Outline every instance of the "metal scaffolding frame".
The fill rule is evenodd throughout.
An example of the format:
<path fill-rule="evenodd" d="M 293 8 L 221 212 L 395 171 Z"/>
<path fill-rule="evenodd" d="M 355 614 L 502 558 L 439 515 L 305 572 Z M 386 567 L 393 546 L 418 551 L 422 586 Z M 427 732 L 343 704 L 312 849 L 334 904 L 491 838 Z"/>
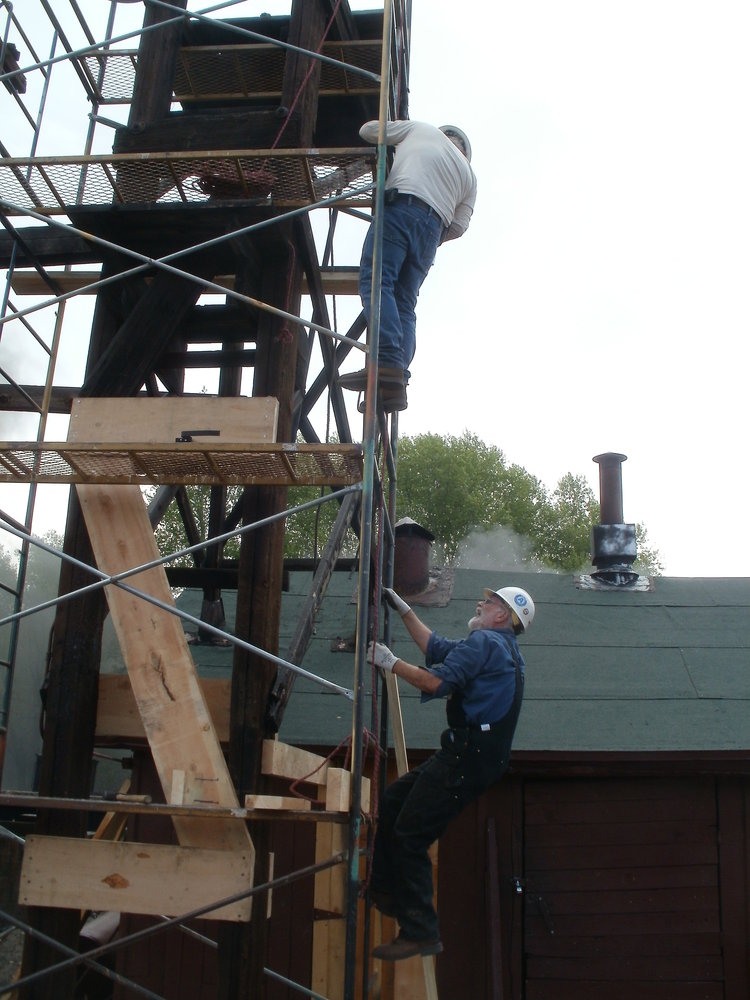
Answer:
<path fill-rule="evenodd" d="M 323 207 L 332 208 L 343 202 L 351 209 L 351 191 L 292 209 L 271 219 L 155 260 L 67 225 L 0 196 L 0 221 L 16 241 L 0 309 L 0 339 L 7 322 L 21 321 L 49 356 L 42 401 L 39 405 L 7 372 L 0 372 L 38 415 L 37 444 L 42 448 L 51 405 L 53 381 L 67 299 L 148 269 L 162 269 L 258 309 L 263 309 L 331 340 L 366 353 L 368 374 L 363 439 L 363 482 L 277 514 L 278 519 L 357 490 L 362 493 L 355 663 L 352 690 L 342 688 L 202 621 L 200 627 L 321 684 L 352 700 L 352 786 L 348 849 L 344 854 L 185 914 L 82 955 L 68 957 L 56 967 L 31 974 L 13 986 L 19 986 L 71 964 L 93 964 L 103 954 L 233 901 L 315 873 L 336 864 L 348 862 L 344 991 L 346 998 L 354 997 L 360 843 L 362 828 L 363 704 L 373 533 L 376 519 L 375 498 L 380 497 L 379 529 L 386 541 L 374 557 L 377 591 L 393 579 L 392 522 L 395 511 L 398 416 L 394 414 L 390 422 L 376 408 L 377 360 L 380 318 L 380 289 L 383 195 L 386 172 L 385 124 L 388 117 L 392 33 L 395 7 L 402 30 L 410 24 L 410 0 L 385 0 L 383 18 L 382 61 L 379 75 L 319 52 L 302 49 L 232 26 L 237 34 L 296 51 L 347 73 L 354 73 L 379 83 L 379 131 L 375 180 L 357 192 L 374 191 L 374 238 L 372 318 L 367 346 L 320 323 L 299 317 L 175 267 L 171 262 L 191 252 Z M 69 1 L 91 44 L 74 51 L 47 0 L 41 0 L 55 30 L 49 58 L 39 58 L 26 37 L 9 0 L 0 0 L 7 14 L 0 53 L 0 80 L 18 103 L 34 132 L 29 160 L 6 166 L 23 190 L 34 191 L 29 179 L 40 164 L 35 154 L 43 118 L 53 65 L 70 60 L 92 105 L 84 157 L 76 159 L 81 168 L 79 201 L 83 194 L 88 168 L 97 161 L 92 152 L 96 124 L 113 124 L 99 117 L 108 50 L 113 44 L 188 18 L 209 19 L 211 14 L 242 1 L 229 0 L 192 13 L 159 0 L 150 0 L 154 5 L 176 12 L 175 18 L 116 37 L 113 32 L 118 0 L 112 0 L 105 41 L 95 42 L 75 1 Z M 36 270 L 54 295 L 42 303 L 18 310 L 10 299 L 16 248 L 24 236 L 8 220 L 13 214 L 61 227 L 135 259 L 138 265 L 111 278 L 102 279 L 67 292 L 61 290 L 53 274 L 37 263 Z M 13 661 L 16 651 L 18 622 L 25 616 L 80 595 L 81 589 L 32 608 L 23 609 L 22 597 L 30 545 L 38 546 L 65 560 L 73 561 L 99 579 L 84 590 L 115 585 L 148 600 L 154 600 L 124 583 L 126 577 L 260 527 L 276 518 L 265 519 L 209 538 L 149 564 L 112 577 L 80 562 L 31 536 L 37 482 L 32 475 L 25 521 L 21 524 L 0 510 L 0 527 L 23 541 L 13 611 L 0 622 L 11 627 L 6 698 L 0 708 L 0 728 L 7 722 Z M 36 69 L 44 74 L 45 83 L 38 113 L 34 118 L 22 101 L 15 82 Z M 7 69 L 6 54 L 11 23 L 21 34 L 37 60 L 32 65 Z M 53 305 L 58 307 L 50 348 L 25 317 Z M 388 494 L 384 497 L 376 463 L 377 443 L 383 443 L 388 483 Z M 266 973 L 313 998 L 319 995 L 270 970 Z M 122 978 L 123 984 L 149 997 L 157 995 Z M 384 700 L 380 730 L 387 732 L 387 704 Z M 192 622 L 198 621 L 180 610 L 162 607 Z M 387 609 L 383 615 L 386 641 L 390 630 Z M 23 923 L 2 912 L 0 916 L 19 927 Z M 55 54 L 59 40 L 66 50 L 62 55 Z M 7 162 L 10 158 L 0 142 L 0 153 Z M 65 953 L 67 946 L 48 942 Z M 32 928 L 22 925 L 27 934 L 37 933 Z M 98 75 L 91 71 L 98 64 Z"/>

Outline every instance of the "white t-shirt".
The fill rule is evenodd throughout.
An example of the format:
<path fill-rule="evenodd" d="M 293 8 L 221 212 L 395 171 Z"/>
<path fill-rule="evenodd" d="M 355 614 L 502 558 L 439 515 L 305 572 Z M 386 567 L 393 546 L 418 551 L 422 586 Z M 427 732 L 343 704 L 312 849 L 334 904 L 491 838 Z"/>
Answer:
<path fill-rule="evenodd" d="M 437 211 L 448 231 L 444 239 L 460 237 L 468 227 L 476 198 L 476 178 L 466 157 L 437 127 L 419 121 L 393 121 L 386 123 L 386 144 L 396 146 L 393 162 L 385 185 L 386 189 L 396 189 L 401 193 L 412 194 L 423 200 Z M 378 139 L 378 120 L 364 123 L 359 134 L 367 143 L 376 144 Z"/>

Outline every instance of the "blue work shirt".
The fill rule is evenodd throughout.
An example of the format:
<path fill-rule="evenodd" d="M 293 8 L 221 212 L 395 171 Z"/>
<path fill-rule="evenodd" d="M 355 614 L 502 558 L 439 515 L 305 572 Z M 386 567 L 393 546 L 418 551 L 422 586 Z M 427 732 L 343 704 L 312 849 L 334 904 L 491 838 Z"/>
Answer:
<path fill-rule="evenodd" d="M 523 674 L 524 664 L 513 630 L 507 629 L 481 629 L 471 632 L 466 639 L 458 640 L 446 639 L 432 632 L 426 649 L 425 660 L 429 672 L 441 680 L 441 684 L 433 694 L 422 694 L 422 702 L 438 697 L 450 697 L 454 692 L 462 695 L 464 712 L 469 722 L 478 725 L 494 723 L 503 718 L 512 707 L 515 691 L 515 667 L 513 652 L 517 655 Z"/>

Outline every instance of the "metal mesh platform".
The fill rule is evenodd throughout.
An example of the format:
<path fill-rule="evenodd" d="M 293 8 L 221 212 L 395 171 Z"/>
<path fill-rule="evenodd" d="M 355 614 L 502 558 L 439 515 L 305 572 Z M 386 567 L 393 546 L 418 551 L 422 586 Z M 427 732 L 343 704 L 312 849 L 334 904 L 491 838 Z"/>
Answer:
<path fill-rule="evenodd" d="M 286 51 L 276 44 L 245 44 L 184 47 L 180 49 L 175 75 L 174 98 L 177 102 L 224 101 L 255 99 L 276 100 L 281 96 Z M 127 104 L 132 100 L 138 52 L 135 48 L 88 55 L 81 59 L 101 104 Z M 378 39 L 361 41 L 331 41 L 324 44 L 321 51 L 323 55 L 376 74 L 380 74 L 382 41 Z M 378 83 L 346 67 L 321 63 L 320 95 L 325 96 L 340 95 L 379 94 Z"/>
<path fill-rule="evenodd" d="M 363 474 L 362 448 L 355 444 L 254 444 L 243 448 L 235 444 L 202 443 L 156 444 L 22 443 L 0 442 L 0 482 L 72 483 L 149 485 L 154 484 L 189 485 L 288 485 L 345 486 L 361 482 Z"/>
<path fill-rule="evenodd" d="M 286 208 L 299 207 L 339 194 L 347 195 L 345 202 L 368 206 L 375 162 L 372 148 L 320 150 L 248 150 L 215 152 L 114 154 L 73 157 L 0 158 L 0 198 L 15 206 L 45 214 L 64 214 L 68 206 L 203 203 L 246 198 L 257 204 Z"/>

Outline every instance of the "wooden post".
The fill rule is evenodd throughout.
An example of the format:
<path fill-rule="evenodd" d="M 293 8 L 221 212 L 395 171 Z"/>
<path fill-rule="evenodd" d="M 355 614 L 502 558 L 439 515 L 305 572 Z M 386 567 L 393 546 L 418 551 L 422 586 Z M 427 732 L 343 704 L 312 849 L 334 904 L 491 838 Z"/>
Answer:
<path fill-rule="evenodd" d="M 235 634 L 262 649 L 278 651 L 283 571 L 284 524 L 280 521 L 259 531 L 244 534 L 241 544 Z M 261 769 L 263 739 L 272 734 L 266 715 L 276 671 L 267 661 L 238 648 L 234 651 L 230 727 L 230 771 L 239 794 L 263 792 Z M 258 896 L 254 901 L 254 916 L 249 926 L 224 926 L 219 929 L 219 998 L 229 1000 L 263 995 L 268 933 L 267 900 Z M 279 402 L 277 441 L 290 441 L 292 431 L 292 405 L 297 352 L 297 328 L 287 337 L 283 320 L 264 312 L 258 324 L 254 395 L 275 396 Z M 261 298 L 294 313 L 299 309 L 302 279 L 299 265 L 291 249 L 275 258 L 266 259 L 261 276 Z M 249 524 L 286 508 L 286 488 L 266 487 L 245 490 L 243 521 Z M 251 824 L 256 852 L 255 884 L 267 881 L 270 850 L 270 831 L 267 823 Z M 242 275 L 238 275 L 238 284 L 242 285 Z"/>

